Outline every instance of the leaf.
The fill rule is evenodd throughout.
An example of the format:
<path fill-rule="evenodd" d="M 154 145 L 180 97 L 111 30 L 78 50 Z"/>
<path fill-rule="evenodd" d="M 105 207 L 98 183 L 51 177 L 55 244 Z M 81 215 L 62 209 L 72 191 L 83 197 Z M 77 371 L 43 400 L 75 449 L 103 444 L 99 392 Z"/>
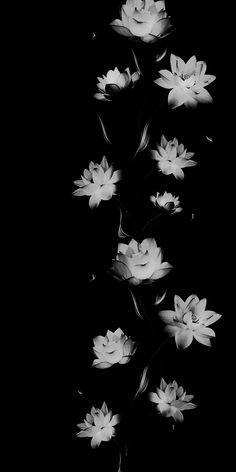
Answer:
<path fill-rule="evenodd" d="M 122 228 L 122 225 L 124 217 L 122 211 L 122 210 L 119 206 L 120 215 L 120 219 L 118 231 L 118 236 L 121 238 L 131 237 L 130 235 L 125 232 Z"/>
<path fill-rule="evenodd" d="M 148 385 L 149 380 L 147 374 L 148 369 L 149 365 L 149 363 L 144 369 L 141 377 L 139 387 L 134 397 L 134 399 L 140 394 L 144 392 L 146 389 Z"/>
<path fill-rule="evenodd" d="M 144 319 L 138 307 L 136 299 L 131 289 L 130 292 L 133 300 L 135 311 L 138 317 L 142 319 Z"/>
<path fill-rule="evenodd" d="M 211 136 L 207 136 L 206 134 L 206 139 L 211 142 L 213 142 L 213 138 Z"/>
<path fill-rule="evenodd" d="M 143 132 L 142 132 L 139 146 L 134 156 L 134 157 L 140 152 L 144 150 L 147 146 L 148 145 L 150 136 L 149 135 L 147 131 L 149 126 L 150 122 L 147 122 L 145 126 L 144 127 Z"/>
<path fill-rule="evenodd" d="M 135 54 L 132 48 L 131 49 L 133 56 L 135 64 L 137 71 L 141 76 L 142 74 L 142 73 L 139 67 L 137 59 Z"/>
<path fill-rule="evenodd" d="M 156 56 L 156 57 L 155 61 L 158 62 L 162 60 L 166 54 L 167 52 L 167 47 L 162 53 L 158 53 Z"/>
<path fill-rule="evenodd" d="M 167 291 L 167 290 L 161 295 L 157 295 L 156 300 L 154 304 L 155 306 L 161 303 L 164 299 L 166 295 Z"/>
<path fill-rule="evenodd" d="M 78 393 L 81 395 L 84 393 L 78 390 Z"/>
<path fill-rule="evenodd" d="M 101 118 L 97 113 L 97 116 L 100 122 L 102 128 L 103 136 L 105 140 L 108 144 L 112 144 L 108 137 L 106 132 L 105 127 Z"/>
<path fill-rule="evenodd" d="M 88 283 L 89 283 L 93 282 L 96 278 L 96 274 L 92 273 L 89 278 Z"/>

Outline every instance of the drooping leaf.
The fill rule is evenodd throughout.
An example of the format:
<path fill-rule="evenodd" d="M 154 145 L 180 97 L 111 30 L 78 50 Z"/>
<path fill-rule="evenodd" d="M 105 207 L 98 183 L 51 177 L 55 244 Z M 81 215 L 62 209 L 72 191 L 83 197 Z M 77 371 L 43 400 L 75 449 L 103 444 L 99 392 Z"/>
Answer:
<path fill-rule="evenodd" d="M 148 127 L 150 123 L 151 122 L 147 122 L 145 126 L 144 127 L 143 132 L 142 132 L 140 141 L 138 149 L 137 149 L 135 154 L 134 156 L 135 158 L 137 154 L 145 149 L 147 146 L 148 145 L 150 136 L 148 132 Z"/>
<path fill-rule="evenodd" d="M 123 213 L 121 208 L 119 207 L 120 214 L 120 218 L 118 232 L 118 237 L 122 239 L 123 238 L 132 237 L 124 231 L 122 227 L 123 222 L 124 218 Z"/>
<path fill-rule="evenodd" d="M 131 47 L 131 52 L 132 52 L 135 64 L 137 71 L 141 76 L 142 74 L 142 73 L 139 66 L 136 55 L 135 54 L 132 48 Z"/>
<path fill-rule="evenodd" d="M 161 295 L 157 295 L 156 299 L 154 304 L 155 306 L 161 303 L 164 299 L 166 295 L 167 291 L 167 290 Z"/>
<path fill-rule="evenodd" d="M 149 363 L 144 369 L 140 379 L 140 382 L 139 387 L 134 397 L 134 399 L 140 394 L 144 392 L 146 389 L 148 385 L 149 379 L 147 375 L 147 370 L 148 372 Z"/>
<path fill-rule="evenodd" d="M 134 305 L 135 311 L 137 315 L 139 318 L 143 319 L 143 317 L 138 307 L 137 301 L 131 289 L 130 291 Z"/>
<path fill-rule="evenodd" d="M 101 118 L 97 113 L 97 116 L 100 122 L 102 128 L 103 136 L 105 140 L 108 144 L 112 144 L 108 137 L 106 132 L 105 127 Z"/>
<path fill-rule="evenodd" d="M 166 54 L 167 52 L 167 48 L 161 53 L 157 53 L 155 61 L 158 62 L 162 60 Z"/>

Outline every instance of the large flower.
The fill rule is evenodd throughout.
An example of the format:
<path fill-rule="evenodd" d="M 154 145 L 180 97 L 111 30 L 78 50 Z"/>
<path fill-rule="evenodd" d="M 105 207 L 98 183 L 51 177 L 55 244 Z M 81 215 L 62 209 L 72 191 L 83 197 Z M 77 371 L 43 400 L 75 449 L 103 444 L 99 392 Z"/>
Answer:
<path fill-rule="evenodd" d="M 212 98 L 208 91 L 204 88 L 217 78 L 213 75 L 205 74 L 206 70 L 206 63 L 203 61 L 197 61 L 196 56 L 192 56 L 186 63 L 179 57 L 171 53 L 170 60 L 172 73 L 168 70 L 159 70 L 160 77 L 153 81 L 163 88 L 172 89 L 169 93 L 168 98 L 168 102 L 171 107 L 175 108 L 184 104 L 187 107 L 196 107 L 199 102 L 206 103 L 212 102 Z"/>
<path fill-rule="evenodd" d="M 171 383 L 167 384 L 162 377 L 160 384 L 160 388 L 157 387 L 156 392 L 149 392 L 149 400 L 157 404 L 157 408 L 163 417 L 168 417 L 172 416 L 176 422 L 183 422 L 184 417 L 181 411 L 185 410 L 194 409 L 197 405 L 190 402 L 194 395 L 187 395 L 182 386 L 177 387 L 179 386 L 175 380 Z"/>
<path fill-rule="evenodd" d="M 125 4 L 122 5 L 121 12 L 121 19 L 114 20 L 111 24 L 112 28 L 120 34 L 126 36 L 139 39 L 145 42 L 153 42 L 169 34 L 170 34 L 172 26 L 170 22 L 170 19 L 167 15 L 165 8 L 165 1 L 159 1 L 155 2 L 152 0 L 127 0 Z"/>
<path fill-rule="evenodd" d="M 134 85 L 140 77 L 140 73 L 136 72 L 131 75 L 129 68 L 126 68 L 124 72 L 120 73 L 117 67 L 113 70 L 109 70 L 106 76 L 101 77 L 97 77 L 98 81 L 97 86 L 99 90 L 99 93 L 95 93 L 94 96 L 95 98 L 100 100 L 111 101 L 112 97 L 116 95 L 121 91 L 128 88 L 130 85 Z"/>
<path fill-rule="evenodd" d="M 201 300 L 195 295 L 189 296 L 185 302 L 177 295 L 175 295 L 174 300 L 175 311 L 171 310 L 164 310 L 159 312 L 159 316 L 166 325 L 165 329 L 169 336 L 175 336 L 176 345 L 178 349 L 185 349 L 190 345 L 194 338 L 199 342 L 207 346 L 211 346 L 210 338 L 215 336 L 215 333 L 209 326 L 218 320 L 222 316 L 211 310 L 205 310 L 207 301 L 205 298 Z"/>
<path fill-rule="evenodd" d="M 198 164 L 190 158 L 195 154 L 192 152 L 187 152 L 187 149 L 185 149 L 183 144 L 179 144 L 177 138 L 172 139 L 174 140 L 167 141 L 164 135 L 162 135 L 160 144 L 161 145 L 157 144 L 157 150 L 151 150 L 151 158 L 158 161 L 158 165 L 159 169 L 163 174 L 168 175 L 172 174 L 178 179 L 184 179 L 184 173 L 182 169 L 186 167 L 192 167 Z"/>
<path fill-rule="evenodd" d="M 119 243 L 116 258 L 110 270 L 111 274 L 120 280 L 124 280 L 133 285 L 137 285 L 143 283 L 150 283 L 165 276 L 170 271 L 172 267 L 168 262 L 162 262 L 162 250 L 158 247 L 154 238 L 147 238 L 142 241 L 142 243 L 139 243 L 132 238 L 129 244 Z"/>
<path fill-rule="evenodd" d="M 119 415 L 112 416 L 112 412 L 108 410 L 107 406 L 105 402 L 103 402 L 102 409 L 97 409 L 92 406 L 91 412 L 86 415 L 84 422 L 77 425 L 82 431 L 78 432 L 76 437 L 91 437 L 91 447 L 94 448 L 99 446 L 102 441 L 108 441 L 115 435 L 115 431 L 114 427 L 119 421 Z"/>
<path fill-rule="evenodd" d="M 114 171 L 112 166 L 109 167 L 106 157 L 104 156 L 100 164 L 95 163 L 91 161 L 89 165 L 89 169 L 85 169 L 84 173 L 81 177 L 81 180 L 74 181 L 74 184 L 81 188 L 79 188 L 72 193 L 76 196 L 90 196 L 89 203 L 90 208 L 98 207 L 101 200 L 107 200 L 111 199 L 113 194 L 115 194 L 116 188 L 115 183 L 121 179 L 121 171 L 119 170 Z"/>
<path fill-rule="evenodd" d="M 117 363 L 122 364 L 128 363 L 134 353 L 135 347 L 135 342 L 126 336 L 119 327 L 114 333 L 108 330 L 105 337 L 103 336 L 97 336 L 94 340 L 94 345 L 93 350 L 97 358 L 93 362 L 93 366 L 101 369 L 108 368 Z"/>
<path fill-rule="evenodd" d="M 150 199 L 154 205 L 169 212 L 173 213 L 182 212 L 182 208 L 178 205 L 180 205 L 179 198 L 172 195 L 172 194 L 165 191 L 163 195 L 161 195 L 158 191 L 155 198 L 155 196 L 150 196 Z"/>

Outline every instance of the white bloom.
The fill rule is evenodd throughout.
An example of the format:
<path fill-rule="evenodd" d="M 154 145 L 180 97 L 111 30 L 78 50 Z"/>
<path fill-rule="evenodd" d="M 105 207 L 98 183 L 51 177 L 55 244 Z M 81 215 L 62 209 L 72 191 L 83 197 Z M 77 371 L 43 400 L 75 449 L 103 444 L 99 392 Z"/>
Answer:
<path fill-rule="evenodd" d="M 215 332 L 208 326 L 210 325 L 218 320 L 222 316 L 211 310 L 205 310 L 207 301 L 205 298 L 201 300 L 195 295 L 189 296 L 185 302 L 176 294 L 174 298 L 175 311 L 169 310 L 164 310 L 159 312 L 159 315 L 163 322 L 167 325 L 165 329 L 169 336 L 175 336 L 176 345 L 178 349 L 185 349 L 190 345 L 194 338 L 199 342 L 207 346 L 211 346 L 210 337 L 215 337 Z"/>
<path fill-rule="evenodd" d="M 139 72 L 136 72 L 131 75 L 129 68 L 126 68 L 124 72 L 120 73 L 117 67 L 113 70 L 109 70 L 107 74 L 102 77 L 97 77 L 98 81 L 97 86 L 99 90 L 99 93 L 93 94 L 95 98 L 100 100 L 111 101 L 112 96 L 116 95 L 122 90 L 127 89 L 131 85 L 133 85 L 139 80 L 140 76 Z"/>
<path fill-rule="evenodd" d="M 151 158 L 158 161 L 158 166 L 160 171 L 166 175 L 172 174 L 178 179 L 184 179 L 184 173 L 182 169 L 186 167 L 192 167 L 198 164 L 190 158 L 195 154 L 192 152 L 187 152 L 187 149 L 185 149 L 183 144 L 179 144 L 177 138 L 172 139 L 174 140 L 167 141 L 164 135 L 162 135 L 161 142 L 160 146 L 157 143 L 157 150 L 151 150 Z"/>
<path fill-rule="evenodd" d="M 110 271 L 115 277 L 121 280 L 126 280 L 129 284 L 136 285 L 143 283 L 150 283 L 165 276 L 170 271 L 172 267 L 168 262 L 162 262 L 162 250 L 158 247 L 154 238 L 148 238 L 139 243 L 133 238 L 127 246 L 127 244 L 119 243 L 116 258 Z"/>
<path fill-rule="evenodd" d="M 121 179 L 121 171 L 119 170 L 114 171 L 112 166 L 109 167 L 106 157 L 104 156 L 100 164 L 95 163 L 91 161 L 89 165 L 89 169 L 85 169 L 81 179 L 74 182 L 79 188 L 72 193 L 76 196 L 90 196 L 89 203 L 90 208 L 98 207 L 101 200 L 107 200 L 111 199 L 113 194 L 115 194 L 116 188 L 115 183 Z"/>
<path fill-rule="evenodd" d="M 168 89 L 172 89 L 169 93 L 168 98 L 168 102 L 171 107 L 175 108 L 184 104 L 187 107 L 197 107 L 198 102 L 207 103 L 212 102 L 212 98 L 208 91 L 204 88 L 217 78 L 213 75 L 205 74 L 206 70 L 206 63 L 203 61 L 197 61 L 196 56 L 192 56 L 186 63 L 179 57 L 171 53 L 170 60 L 172 73 L 168 70 L 159 70 L 160 78 L 154 80 L 155 83 L 164 88 Z"/>
<path fill-rule="evenodd" d="M 117 363 L 122 364 L 128 363 L 134 353 L 135 342 L 126 336 L 119 327 L 114 333 L 108 330 L 105 337 L 103 336 L 97 336 L 94 340 L 94 345 L 93 350 L 97 358 L 93 362 L 93 366 L 101 369 L 108 368 Z"/>
<path fill-rule="evenodd" d="M 155 198 L 155 196 L 150 196 L 150 200 L 152 201 L 154 205 L 160 208 L 164 208 L 164 209 L 173 213 L 181 212 L 183 208 L 179 207 L 180 202 L 179 201 L 179 197 L 176 197 L 172 195 L 172 194 L 165 191 L 163 195 L 161 195 L 158 191 Z"/>
<path fill-rule="evenodd" d="M 91 412 L 86 415 L 84 422 L 77 425 L 81 430 L 76 436 L 79 437 L 91 437 L 91 447 L 94 448 L 99 446 L 102 441 L 108 441 L 115 435 L 115 431 L 114 427 L 119 421 L 119 415 L 112 416 L 112 412 L 108 410 L 106 403 L 104 402 L 101 409 L 97 409 L 92 406 Z"/>
<path fill-rule="evenodd" d="M 179 386 L 175 380 L 171 383 L 167 384 L 162 377 L 160 384 L 160 388 L 157 387 L 157 392 L 149 392 L 149 400 L 157 404 L 157 408 L 163 417 L 168 417 L 172 416 L 176 422 L 183 422 L 184 417 L 181 411 L 186 410 L 193 409 L 197 406 L 189 401 L 193 399 L 193 395 L 187 395 L 182 386 L 177 387 Z"/>
<path fill-rule="evenodd" d="M 114 20 L 111 24 L 112 28 L 120 34 L 126 36 L 138 38 L 145 42 L 153 42 L 171 33 L 171 26 L 170 19 L 167 15 L 165 8 L 165 1 L 143 0 L 128 0 L 122 6 L 120 14 L 121 14 L 121 19 Z"/>

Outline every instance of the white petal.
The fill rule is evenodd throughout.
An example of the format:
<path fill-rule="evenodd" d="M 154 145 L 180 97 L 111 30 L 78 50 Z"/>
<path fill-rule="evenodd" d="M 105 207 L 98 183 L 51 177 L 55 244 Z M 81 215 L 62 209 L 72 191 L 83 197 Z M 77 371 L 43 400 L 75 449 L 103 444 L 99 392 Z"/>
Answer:
<path fill-rule="evenodd" d="M 188 347 L 192 342 L 193 338 L 193 334 L 192 331 L 188 330 L 181 330 L 175 334 L 175 339 L 177 348 L 180 349 L 184 349 Z"/>

